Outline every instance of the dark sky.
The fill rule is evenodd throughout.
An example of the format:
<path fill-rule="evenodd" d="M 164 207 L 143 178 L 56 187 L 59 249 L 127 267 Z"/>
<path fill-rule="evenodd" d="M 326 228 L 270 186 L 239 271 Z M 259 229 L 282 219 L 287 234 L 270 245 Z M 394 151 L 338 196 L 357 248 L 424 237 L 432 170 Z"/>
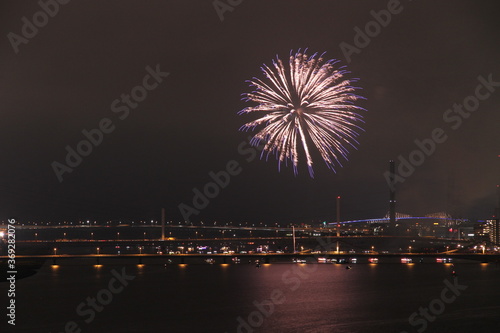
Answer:
<path fill-rule="evenodd" d="M 335 1 L 247 0 L 226 13 L 221 22 L 211 0 L 183 1 L 72 1 L 62 6 L 16 54 L 7 36 L 11 32 L 21 36 L 24 15 L 32 23 L 34 14 L 42 10 L 36 1 L 11 1 L 0 4 L 0 106 L 0 219 L 15 216 L 22 220 L 124 219 L 159 218 L 160 207 L 166 207 L 168 219 L 183 221 L 178 204 L 192 205 L 193 188 L 201 188 L 210 181 L 209 172 L 222 170 L 231 159 L 239 162 L 242 170 L 198 215 L 191 215 L 191 221 L 308 222 L 335 219 L 335 196 L 342 195 L 342 219 L 381 217 L 387 212 L 388 188 L 383 175 L 390 159 L 407 156 L 416 149 L 415 140 L 429 138 L 434 128 L 442 128 L 448 137 L 402 184 L 398 184 L 398 212 L 421 215 L 445 210 L 458 217 L 483 218 L 491 216 L 496 201 L 495 186 L 500 180 L 500 138 L 499 123 L 500 87 L 479 104 L 479 108 L 456 129 L 442 119 L 445 111 L 475 93 L 479 75 L 500 83 L 500 6 L 497 1 L 402 1 L 400 14 L 392 15 L 390 23 L 348 62 L 339 45 L 344 42 L 354 45 L 355 29 L 374 19 L 369 11 L 386 9 L 387 1 Z M 240 126 L 255 117 L 235 114 L 249 104 L 240 100 L 241 94 L 250 90 L 245 80 L 261 75 L 259 67 L 279 54 L 285 58 L 291 50 L 305 47 L 343 61 L 362 88 L 365 123 L 358 150 L 351 151 L 348 162 L 335 174 L 316 158 L 314 180 L 303 167 L 295 177 L 290 167 L 278 172 L 276 160 L 247 162 L 236 148 L 249 134 L 237 131 Z M 103 117 L 111 119 L 115 129 L 59 183 L 51 166 L 54 161 L 64 163 L 67 145 L 74 148 L 84 137 L 81 130 L 96 128 Z M 141 83 L 148 67 L 157 67 L 171 74 L 122 120 L 111 109 L 111 102 Z"/>

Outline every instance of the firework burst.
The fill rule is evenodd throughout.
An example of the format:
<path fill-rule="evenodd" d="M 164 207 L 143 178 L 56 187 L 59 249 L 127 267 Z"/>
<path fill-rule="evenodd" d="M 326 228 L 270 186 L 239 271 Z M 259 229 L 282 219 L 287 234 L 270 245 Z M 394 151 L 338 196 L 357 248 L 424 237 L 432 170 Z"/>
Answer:
<path fill-rule="evenodd" d="M 347 159 L 348 147 L 356 148 L 357 143 L 358 130 L 363 130 L 355 123 L 362 122 L 362 116 L 356 113 L 361 107 L 354 105 L 355 100 L 364 99 L 354 93 L 357 88 L 351 85 L 357 80 L 343 77 L 348 73 L 343 67 L 335 68 L 336 60 L 324 61 L 323 56 L 316 53 L 309 57 L 299 50 L 296 54 L 291 53 L 287 67 L 278 57 L 273 62 L 273 68 L 264 64 L 261 69 L 267 80 L 255 78 L 248 81 L 255 90 L 244 94 L 243 100 L 257 103 L 238 112 L 239 115 L 254 112 L 260 113 L 261 117 L 244 125 L 239 130 L 253 130 L 260 125 L 264 126 L 251 140 L 252 145 L 264 144 L 261 158 L 265 155 L 275 154 L 278 161 L 278 167 L 291 161 L 295 175 L 298 170 L 299 154 L 305 154 L 310 176 L 314 176 L 310 145 L 314 145 L 329 169 L 335 171 L 338 166 L 342 167 L 341 158 Z"/>

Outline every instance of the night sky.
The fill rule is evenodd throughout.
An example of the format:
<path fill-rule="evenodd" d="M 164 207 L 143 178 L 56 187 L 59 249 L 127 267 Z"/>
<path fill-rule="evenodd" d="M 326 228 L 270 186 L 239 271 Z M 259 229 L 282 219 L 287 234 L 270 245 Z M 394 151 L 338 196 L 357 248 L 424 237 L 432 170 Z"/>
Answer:
<path fill-rule="evenodd" d="M 442 128 L 447 138 L 404 182 L 397 185 L 398 212 L 418 215 L 446 211 L 457 217 L 486 218 L 492 215 L 496 202 L 495 187 L 500 181 L 500 130 L 500 87 L 481 88 L 490 95 L 460 124 L 442 119 L 447 110 L 475 93 L 479 76 L 500 83 L 500 6 L 497 1 L 402 1 L 388 25 L 348 59 L 339 45 L 344 42 L 354 46 L 355 27 L 362 29 L 374 18 L 370 12 L 386 9 L 388 1 L 289 1 L 247 0 L 224 13 L 222 22 L 211 0 L 181 1 L 72 1 L 59 7 L 59 11 L 15 52 L 8 33 L 22 36 L 23 16 L 31 22 L 41 7 L 36 1 L 8 1 L 0 4 L 0 146 L 0 220 L 12 217 L 30 221 L 158 219 L 161 207 L 166 207 L 168 220 L 184 221 L 178 207 L 182 203 L 192 206 L 194 188 L 202 189 L 211 180 L 208 172 L 224 170 L 228 162 L 236 159 L 242 171 L 190 221 L 279 222 L 314 222 L 335 220 L 335 196 L 342 195 L 342 220 L 381 217 L 388 211 L 388 187 L 384 176 L 390 159 L 407 158 L 417 147 L 414 141 L 430 138 L 433 129 Z M 290 167 L 278 171 L 275 159 L 247 161 L 237 148 L 250 135 L 237 130 L 255 115 L 237 116 L 238 111 L 251 104 L 241 101 L 241 94 L 250 90 L 245 80 L 261 76 L 260 67 L 278 55 L 286 59 L 290 51 L 308 47 L 311 52 L 327 52 L 325 57 L 339 59 L 359 81 L 361 90 L 365 132 L 360 135 L 358 150 L 352 150 L 343 168 L 333 174 L 315 154 L 315 179 L 310 178 L 303 162 L 296 177 Z M 85 138 L 81 131 L 96 129 L 103 118 L 111 119 L 113 128 L 81 163 L 59 181 L 51 165 L 55 161 L 65 164 L 66 146 L 74 147 Z M 110 104 L 142 83 L 148 66 L 154 70 L 158 64 L 161 71 L 170 73 L 122 121 Z"/>

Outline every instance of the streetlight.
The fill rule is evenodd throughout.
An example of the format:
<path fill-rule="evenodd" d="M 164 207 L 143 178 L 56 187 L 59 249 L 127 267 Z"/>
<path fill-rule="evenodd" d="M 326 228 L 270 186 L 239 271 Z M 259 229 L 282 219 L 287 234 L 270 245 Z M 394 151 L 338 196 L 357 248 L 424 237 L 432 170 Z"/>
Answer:
<path fill-rule="evenodd" d="M 35 234 L 35 240 L 37 240 L 37 238 L 38 234 L 36 232 Z"/>
<path fill-rule="evenodd" d="M 143 237 L 145 241 L 146 236 L 146 232 L 143 232 Z"/>
<path fill-rule="evenodd" d="M 371 251 L 374 252 L 374 246 L 372 244 L 371 249 Z"/>
<path fill-rule="evenodd" d="M 411 253 L 411 248 L 413 247 L 409 246 L 409 253 Z"/>
<path fill-rule="evenodd" d="M 92 231 L 91 234 L 91 239 L 93 240 L 94 233 Z"/>
<path fill-rule="evenodd" d="M 119 240 L 120 233 L 118 231 L 117 234 L 117 239 Z"/>
<path fill-rule="evenodd" d="M 142 255 L 142 246 L 139 246 L 140 255 Z"/>
<path fill-rule="evenodd" d="M 57 248 L 52 249 L 54 250 L 54 255 L 57 255 Z"/>
<path fill-rule="evenodd" d="M 96 248 L 97 254 L 98 255 L 99 255 L 100 249 L 99 247 Z"/>

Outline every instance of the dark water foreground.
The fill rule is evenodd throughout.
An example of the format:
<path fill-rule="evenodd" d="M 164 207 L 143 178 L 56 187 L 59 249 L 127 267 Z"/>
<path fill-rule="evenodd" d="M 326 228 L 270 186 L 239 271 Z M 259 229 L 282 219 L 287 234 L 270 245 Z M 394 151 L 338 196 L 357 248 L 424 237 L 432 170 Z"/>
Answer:
<path fill-rule="evenodd" d="M 438 264 L 382 264 L 376 265 L 358 264 L 347 270 L 345 265 L 319 264 L 273 264 L 257 267 L 248 264 L 230 265 L 140 265 L 125 264 L 94 266 L 76 261 L 55 267 L 48 262 L 35 274 L 16 282 L 16 330 L 7 324 L 6 309 L 2 314 L 1 332 L 168 332 L 326 332 L 355 333 L 426 332 L 500 332 L 500 268 L 493 264 L 458 264 L 454 266 Z M 2 309 L 6 307 L 7 283 L 0 283 Z M 456 282 L 451 274 L 454 268 L 459 273 Z"/>

